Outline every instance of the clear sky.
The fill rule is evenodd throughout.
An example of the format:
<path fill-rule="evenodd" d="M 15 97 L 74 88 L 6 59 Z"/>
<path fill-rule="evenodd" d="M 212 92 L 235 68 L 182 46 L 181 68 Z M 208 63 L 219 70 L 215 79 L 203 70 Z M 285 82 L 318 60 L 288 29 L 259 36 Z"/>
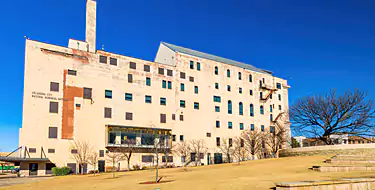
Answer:
<path fill-rule="evenodd" d="M 160 41 L 166 42 L 251 64 L 257 67 L 273 71 L 276 76 L 287 79 L 291 87 L 289 93 L 290 103 L 304 96 L 326 92 L 333 88 L 343 91 L 352 88 L 357 88 L 367 91 L 370 99 L 375 99 L 375 88 L 373 84 L 375 80 L 375 1 L 347 0 L 316 0 L 310 1 L 248 0 L 214 1 L 198 0 L 160 1 L 152 0 L 146 1 L 98 0 L 97 46 L 100 50 L 103 43 L 107 51 L 148 60 L 154 59 Z M 85 40 L 85 0 L 66 0 L 62 1 L 40 0 L 19 0 L 15 1 L 2 1 L 0 8 L 0 45 L 2 73 L 0 83 L 0 99 L 1 103 L 0 116 L 0 151 L 11 151 L 18 147 L 18 131 L 22 124 L 23 73 L 24 64 L 25 36 L 31 39 L 59 45 L 67 46 L 69 38 Z"/>

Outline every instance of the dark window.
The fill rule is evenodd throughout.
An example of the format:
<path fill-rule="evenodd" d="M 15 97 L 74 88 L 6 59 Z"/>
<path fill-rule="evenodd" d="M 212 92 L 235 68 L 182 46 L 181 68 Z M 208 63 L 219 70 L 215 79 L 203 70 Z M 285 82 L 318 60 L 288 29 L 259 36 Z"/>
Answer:
<path fill-rule="evenodd" d="M 230 99 L 228 102 L 228 114 L 232 114 L 232 102 Z"/>
<path fill-rule="evenodd" d="M 240 147 L 244 147 L 244 139 L 241 138 L 240 141 Z"/>
<path fill-rule="evenodd" d="M 182 135 L 180 135 L 180 141 L 184 141 L 184 136 Z"/>
<path fill-rule="evenodd" d="M 179 116 L 180 121 L 183 121 L 184 120 L 184 116 L 182 115 Z"/>
<path fill-rule="evenodd" d="M 230 92 L 231 90 L 231 86 L 229 85 L 227 85 L 227 91 Z"/>
<path fill-rule="evenodd" d="M 164 80 L 162 80 L 162 88 L 166 89 L 167 87 L 167 82 Z"/>
<path fill-rule="evenodd" d="M 167 70 L 167 76 L 173 76 L 173 71 L 168 69 Z"/>
<path fill-rule="evenodd" d="M 249 82 L 252 82 L 252 75 L 249 75 Z"/>
<path fill-rule="evenodd" d="M 129 64 L 130 69 L 136 69 L 136 63 L 134 62 L 130 62 L 130 66 Z"/>
<path fill-rule="evenodd" d="M 80 108 L 81 106 L 81 104 L 76 104 L 75 103 L 76 107 Z"/>
<path fill-rule="evenodd" d="M 152 97 L 147 95 L 145 95 L 145 103 L 152 103 Z"/>
<path fill-rule="evenodd" d="M 264 125 L 261 125 L 261 131 L 264 132 Z"/>
<path fill-rule="evenodd" d="M 50 91 L 59 92 L 59 83 L 53 82 L 51 82 L 50 85 Z"/>
<path fill-rule="evenodd" d="M 170 81 L 168 81 L 168 89 L 172 89 L 172 82 Z"/>
<path fill-rule="evenodd" d="M 76 149 L 71 149 L 71 154 L 77 154 L 78 152 L 78 150 Z"/>
<path fill-rule="evenodd" d="M 130 101 L 132 101 L 132 94 L 130 93 L 125 93 L 125 100 Z"/>
<path fill-rule="evenodd" d="M 232 138 L 230 138 L 228 139 L 229 143 L 229 147 L 232 147 Z"/>
<path fill-rule="evenodd" d="M 133 75 L 132 74 L 128 74 L 128 83 L 132 83 L 133 81 Z"/>
<path fill-rule="evenodd" d="M 185 79 L 186 78 L 186 74 L 184 72 L 180 72 L 180 77 L 181 79 Z"/>
<path fill-rule="evenodd" d="M 127 112 L 126 112 L 126 118 L 125 116 L 126 120 L 133 120 L 133 113 Z"/>
<path fill-rule="evenodd" d="M 229 120 L 228 125 L 228 129 L 232 129 L 233 127 L 232 121 L 231 123 Z"/>
<path fill-rule="evenodd" d="M 176 141 L 176 135 L 172 135 L 172 141 Z"/>
<path fill-rule="evenodd" d="M 264 114 L 264 107 L 262 106 L 260 106 L 260 114 Z"/>
<path fill-rule="evenodd" d="M 84 88 L 83 91 L 83 98 L 86 99 L 92 99 L 92 88 Z"/>
<path fill-rule="evenodd" d="M 277 89 L 281 89 L 281 84 L 279 83 L 276 84 L 277 88 Z"/>
<path fill-rule="evenodd" d="M 200 71 L 201 70 L 201 66 L 199 62 L 197 62 L 197 70 Z"/>
<path fill-rule="evenodd" d="M 220 146 L 220 137 L 216 137 L 216 145 L 219 146 Z"/>
<path fill-rule="evenodd" d="M 253 118 L 254 114 L 254 108 L 253 104 L 250 104 L 250 109 L 249 113 L 250 111 L 250 116 L 252 116 Z"/>
<path fill-rule="evenodd" d="M 172 120 L 175 120 L 176 118 L 176 114 L 172 114 Z"/>
<path fill-rule="evenodd" d="M 220 121 L 216 121 L 216 128 L 220 128 Z"/>
<path fill-rule="evenodd" d="M 29 148 L 29 153 L 36 153 L 36 148 Z"/>
<path fill-rule="evenodd" d="M 230 71 L 231 70 L 227 69 L 227 77 L 230 78 Z"/>
<path fill-rule="evenodd" d="M 215 89 L 219 89 L 219 84 L 217 83 L 215 83 Z"/>
<path fill-rule="evenodd" d="M 242 88 L 240 86 L 239 91 L 239 93 L 242 94 Z"/>
<path fill-rule="evenodd" d="M 50 102 L 49 108 L 49 112 L 52 113 L 58 113 L 58 102 Z"/>
<path fill-rule="evenodd" d="M 153 162 L 153 156 L 151 155 L 142 155 L 142 162 L 148 163 Z"/>
<path fill-rule="evenodd" d="M 117 65 L 117 59 L 115 58 L 110 58 L 110 65 L 118 66 Z"/>
<path fill-rule="evenodd" d="M 105 98 L 107 98 L 111 99 L 112 97 L 112 91 L 110 90 L 105 90 Z"/>
<path fill-rule="evenodd" d="M 68 71 L 68 75 L 71 75 L 76 76 L 77 75 L 77 71 L 75 70 L 70 70 L 70 68 Z"/>
<path fill-rule="evenodd" d="M 104 118 L 111 118 L 111 110 L 112 112 L 111 108 L 104 108 Z"/>
<path fill-rule="evenodd" d="M 263 92 L 260 92 L 260 99 L 263 99 Z"/>
<path fill-rule="evenodd" d="M 220 107 L 219 106 L 215 106 L 215 112 L 220 112 Z"/>
<path fill-rule="evenodd" d="M 273 111 L 273 107 L 274 106 L 270 105 L 270 110 L 271 114 Z"/>
<path fill-rule="evenodd" d="M 254 124 L 251 124 L 250 129 L 251 127 L 251 131 L 254 131 L 254 127 L 255 129 Z"/>
<path fill-rule="evenodd" d="M 281 100 L 281 94 L 278 94 L 278 98 L 280 102 Z"/>
<path fill-rule="evenodd" d="M 279 107 L 279 110 L 283 110 L 282 109 L 281 105 L 277 106 Z"/>
<path fill-rule="evenodd" d="M 107 61 L 107 57 L 105 56 L 100 55 L 99 58 L 99 62 L 101 63 L 105 63 L 106 65 Z"/>
<path fill-rule="evenodd" d="M 221 97 L 219 96 L 213 96 L 213 101 L 216 102 L 221 102 Z"/>
<path fill-rule="evenodd" d="M 104 150 L 99 150 L 99 157 L 104 157 Z"/>
<path fill-rule="evenodd" d="M 160 105 L 166 105 L 166 98 L 160 98 Z"/>
<path fill-rule="evenodd" d="M 57 132 L 57 130 L 58 132 L 57 127 L 49 127 L 49 133 L 48 138 L 52 138 L 56 139 L 58 135 Z"/>
<path fill-rule="evenodd" d="M 250 90 L 250 94 L 252 97 L 253 93 L 253 90 Z"/>
<path fill-rule="evenodd" d="M 55 149 L 48 149 L 48 153 L 55 153 Z"/>
<path fill-rule="evenodd" d="M 215 66 L 215 72 L 214 70 L 215 75 L 218 75 L 218 68 L 219 67 Z"/>
<path fill-rule="evenodd" d="M 158 74 L 164 75 L 164 68 L 158 68 Z"/>
<path fill-rule="evenodd" d="M 206 137 L 211 137 L 211 133 L 206 133 Z"/>
<path fill-rule="evenodd" d="M 192 61 L 190 61 L 190 69 L 194 69 L 194 62 Z"/>
<path fill-rule="evenodd" d="M 194 77 L 191 77 L 190 75 L 189 80 L 190 82 L 194 82 Z"/>
<path fill-rule="evenodd" d="M 144 71 L 146 72 L 150 72 L 150 65 L 144 65 Z"/>
<path fill-rule="evenodd" d="M 197 109 L 198 111 L 199 107 L 199 103 L 198 102 L 194 102 L 194 109 Z"/>
<path fill-rule="evenodd" d="M 241 80 L 242 80 L 242 73 L 240 72 L 238 72 L 238 79 Z"/>
<path fill-rule="evenodd" d="M 240 130 L 244 130 L 244 125 L 245 124 L 241 123 L 238 125 L 240 126 Z"/>
<path fill-rule="evenodd" d="M 275 131 L 275 127 L 274 126 L 270 126 L 270 133 L 274 133 Z"/>
<path fill-rule="evenodd" d="M 160 114 L 160 122 L 162 123 L 166 123 L 166 114 Z"/>
<path fill-rule="evenodd" d="M 180 84 L 180 89 L 181 91 L 185 91 L 185 87 L 183 83 Z"/>
<path fill-rule="evenodd" d="M 194 90 L 195 94 L 198 94 L 198 86 L 194 86 Z"/>
<path fill-rule="evenodd" d="M 169 157 L 163 156 L 162 157 L 162 162 L 165 163 L 166 161 L 170 162 L 173 162 L 173 156 L 167 156 Z M 166 160 L 166 159 L 167 159 L 167 160 Z"/>
<path fill-rule="evenodd" d="M 185 108 L 185 101 L 184 100 L 180 100 L 180 106 L 181 108 Z"/>
<path fill-rule="evenodd" d="M 151 79 L 148 77 L 146 77 L 146 84 L 147 86 L 151 86 Z"/>

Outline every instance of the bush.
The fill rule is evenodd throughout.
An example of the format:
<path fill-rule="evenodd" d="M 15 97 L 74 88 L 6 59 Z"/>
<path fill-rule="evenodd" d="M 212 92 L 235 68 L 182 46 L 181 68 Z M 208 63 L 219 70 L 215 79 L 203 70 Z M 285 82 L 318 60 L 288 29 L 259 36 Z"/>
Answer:
<path fill-rule="evenodd" d="M 95 170 L 91 170 L 87 173 L 92 174 L 94 174 L 94 171 L 96 172 L 95 173 L 99 173 L 99 170 Z"/>
<path fill-rule="evenodd" d="M 57 176 L 61 176 L 68 175 L 70 173 L 71 169 L 70 167 L 53 167 L 52 170 L 53 174 Z"/>
<path fill-rule="evenodd" d="M 132 166 L 132 167 L 134 171 L 141 170 L 141 166 L 137 164 L 135 165 Z"/>

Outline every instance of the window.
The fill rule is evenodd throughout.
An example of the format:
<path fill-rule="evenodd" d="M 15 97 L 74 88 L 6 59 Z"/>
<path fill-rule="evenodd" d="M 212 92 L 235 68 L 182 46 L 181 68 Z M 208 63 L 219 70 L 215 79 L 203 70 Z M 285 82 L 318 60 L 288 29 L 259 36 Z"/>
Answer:
<path fill-rule="evenodd" d="M 201 70 L 200 63 L 201 62 L 197 62 L 197 70 L 200 71 Z"/>
<path fill-rule="evenodd" d="M 51 138 L 56 139 L 57 137 L 57 127 L 49 127 L 49 133 L 48 138 Z"/>
<path fill-rule="evenodd" d="M 230 92 L 231 90 L 231 86 L 229 85 L 227 85 L 227 91 Z"/>
<path fill-rule="evenodd" d="M 190 82 L 194 82 L 194 77 L 190 76 L 189 79 Z"/>
<path fill-rule="evenodd" d="M 260 114 L 264 114 L 264 107 L 262 106 L 260 106 Z"/>
<path fill-rule="evenodd" d="M 130 101 L 132 101 L 132 94 L 130 93 L 125 93 L 125 100 Z"/>
<path fill-rule="evenodd" d="M 180 121 L 183 121 L 184 120 L 184 116 L 182 115 L 179 116 Z"/>
<path fill-rule="evenodd" d="M 70 68 L 68 71 L 68 75 L 71 75 L 76 76 L 77 75 L 77 71 L 75 70 L 70 70 Z"/>
<path fill-rule="evenodd" d="M 215 124 L 216 128 L 220 128 L 220 121 L 217 120 Z"/>
<path fill-rule="evenodd" d="M 110 58 L 110 65 L 118 66 L 117 65 L 117 59 L 115 58 Z"/>
<path fill-rule="evenodd" d="M 214 71 L 215 75 L 218 75 L 218 68 L 219 67 L 215 66 L 215 70 Z"/>
<path fill-rule="evenodd" d="M 215 106 L 215 112 L 220 112 L 220 107 L 219 106 Z"/>
<path fill-rule="evenodd" d="M 166 98 L 160 98 L 160 105 L 166 105 Z"/>
<path fill-rule="evenodd" d="M 232 122 L 229 121 L 228 124 L 228 129 L 232 129 L 233 125 Z"/>
<path fill-rule="evenodd" d="M 251 123 L 250 127 L 251 131 L 254 131 L 254 127 L 255 128 L 253 123 L 252 125 Z"/>
<path fill-rule="evenodd" d="M 281 94 L 278 94 L 278 100 L 281 101 Z"/>
<path fill-rule="evenodd" d="M 281 105 L 277 106 L 279 107 L 279 110 L 283 110 L 282 109 Z"/>
<path fill-rule="evenodd" d="M 104 108 L 104 118 L 111 118 L 111 110 L 112 112 L 111 108 L 106 108 L 108 107 Z"/>
<path fill-rule="evenodd" d="M 185 101 L 184 100 L 180 100 L 180 106 L 181 108 L 185 108 Z"/>
<path fill-rule="evenodd" d="M 260 79 L 259 84 L 259 86 L 262 87 L 262 81 Z"/>
<path fill-rule="evenodd" d="M 250 116 L 252 116 L 253 118 L 254 114 L 254 108 L 253 104 L 250 104 Z"/>
<path fill-rule="evenodd" d="M 192 61 L 190 61 L 190 69 L 194 69 L 194 62 Z"/>
<path fill-rule="evenodd" d="M 173 76 L 173 71 L 168 69 L 167 70 L 167 76 Z"/>
<path fill-rule="evenodd" d="M 181 83 L 180 85 L 180 89 L 181 91 L 185 91 L 185 88 L 184 83 Z"/>
<path fill-rule="evenodd" d="M 249 92 L 252 97 L 253 94 L 253 90 L 250 90 Z"/>
<path fill-rule="evenodd" d="M 211 137 L 211 133 L 206 133 L 206 137 Z"/>
<path fill-rule="evenodd" d="M 244 130 L 244 124 L 242 123 L 239 124 L 240 130 Z"/>
<path fill-rule="evenodd" d="M 230 71 L 231 70 L 227 69 L 227 77 L 230 78 Z"/>
<path fill-rule="evenodd" d="M 270 121 L 273 121 L 273 116 L 274 115 L 270 114 Z"/>
<path fill-rule="evenodd" d="M 172 114 L 172 120 L 176 120 L 176 115 L 174 114 Z"/>
<path fill-rule="evenodd" d="M 182 135 L 180 135 L 180 141 L 184 141 L 184 136 Z"/>
<path fill-rule="evenodd" d="M 239 93 L 242 94 L 242 88 L 240 86 L 239 91 Z"/>
<path fill-rule="evenodd" d="M 194 102 L 194 109 L 197 109 L 198 111 L 199 107 L 199 103 L 198 102 Z"/>
<path fill-rule="evenodd" d="M 164 68 L 158 68 L 158 74 L 164 75 Z"/>
<path fill-rule="evenodd" d="M 112 98 L 112 91 L 110 90 L 105 90 L 105 98 L 113 99 Z"/>
<path fill-rule="evenodd" d="M 242 73 L 240 72 L 238 72 L 238 80 L 242 80 Z"/>
<path fill-rule="evenodd" d="M 232 102 L 230 99 L 228 102 L 228 114 L 232 114 Z"/>
<path fill-rule="evenodd" d="M 29 148 L 29 153 L 36 153 L 36 148 Z"/>
<path fill-rule="evenodd" d="M 49 107 L 49 112 L 52 113 L 58 113 L 58 102 L 50 102 Z"/>
<path fill-rule="evenodd" d="M 219 96 L 213 96 L 213 101 L 216 102 L 221 102 L 221 97 Z"/>
<path fill-rule="evenodd" d="M 198 94 L 198 86 L 194 86 L 194 93 L 197 94 Z"/>
<path fill-rule="evenodd" d="M 99 150 L 99 157 L 104 157 L 104 150 Z"/>
<path fill-rule="evenodd" d="M 162 88 L 166 89 L 167 87 L 167 82 L 164 80 L 162 80 Z"/>
<path fill-rule="evenodd" d="M 59 83 L 54 82 L 50 82 L 50 91 L 57 92 L 59 92 Z"/>
<path fill-rule="evenodd" d="M 48 153 L 55 153 L 55 149 L 48 149 Z"/>
<path fill-rule="evenodd" d="M 279 83 L 276 84 L 277 89 L 281 89 L 281 84 Z"/>
<path fill-rule="evenodd" d="M 228 139 L 229 143 L 228 141 L 229 147 L 232 147 L 232 138 L 230 138 Z"/>
<path fill-rule="evenodd" d="M 125 119 L 128 120 L 133 120 L 133 113 L 127 112 L 126 111 Z"/>
<path fill-rule="evenodd" d="M 172 135 L 172 141 L 176 141 L 176 135 Z"/>
<path fill-rule="evenodd" d="M 219 89 L 219 84 L 217 83 L 215 83 L 215 89 Z"/>
<path fill-rule="evenodd" d="M 219 146 L 220 146 L 220 137 L 216 137 L 216 145 Z"/>
<path fill-rule="evenodd" d="M 153 160 L 154 156 L 152 155 L 142 155 L 142 162 L 147 163 L 153 162 Z"/>
<path fill-rule="evenodd" d="M 151 79 L 148 77 L 146 77 L 146 86 L 151 86 Z"/>
<path fill-rule="evenodd" d="M 264 93 L 260 92 L 260 99 L 263 99 L 263 94 Z"/>
<path fill-rule="evenodd" d="M 239 115 L 243 115 L 243 104 L 241 101 L 239 104 Z"/>
<path fill-rule="evenodd" d="M 270 99 L 272 99 L 272 92 L 269 96 Z"/>
<path fill-rule="evenodd" d="M 185 79 L 186 78 L 186 74 L 184 72 L 180 72 L 180 77 L 181 79 Z"/>
<path fill-rule="evenodd" d="M 168 81 L 168 89 L 172 89 L 172 82 L 170 81 Z"/>
<path fill-rule="evenodd" d="M 128 83 L 132 83 L 133 82 L 133 78 L 132 74 L 128 74 Z"/>
<path fill-rule="evenodd" d="M 270 110 L 271 114 L 273 110 L 273 106 L 271 105 L 270 105 Z"/>
<path fill-rule="evenodd" d="M 160 114 L 160 123 L 166 123 L 166 114 Z"/>
<path fill-rule="evenodd" d="M 252 75 L 249 75 L 249 82 L 250 82 L 254 81 L 252 79 Z"/>
<path fill-rule="evenodd" d="M 92 99 L 92 89 L 90 88 L 83 88 L 83 98 L 86 99 Z"/>
<path fill-rule="evenodd" d="M 81 104 L 76 104 L 75 103 L 76 107 L 80 108 L 81 106 Z"/>
<path fill-rule="evenodd" d="M 162 161 L 163 163 L 167 162 L 171 162 L 169 163 L 173 162 L 173 156 L 162 156 Z"/>
<path fill-rule="evenodd" d="M 144 65 L 144 71 L 146 72 L 150 72 L 150 65 Z"/>
<path fill-rule="evenodd" d="M 152 103 L 152 97 L 148 95 L 145 95 L 145 103 Z"/>
<path fill-rule="evenodd" d="M 136 63 L 134 62 L 130 62 L 129 66 L 131 70 L 132 69 L 136 69 Z"/>
<path fill-rule="evenodd" d="M 99 58 L 99 62 L 102 63 L 106 64 L 107 62 L 107 57 L 105 56 L 100 55 Z"/>
<path fill-rule="evenodd" d="M 261 125 L 261 131 L 264 132 L 264 125 Z"/>
<path fill-rule="evenodd" d="M 240 147 L 244 147 L 244 139 L 241 138 L 240 141 Z"/>

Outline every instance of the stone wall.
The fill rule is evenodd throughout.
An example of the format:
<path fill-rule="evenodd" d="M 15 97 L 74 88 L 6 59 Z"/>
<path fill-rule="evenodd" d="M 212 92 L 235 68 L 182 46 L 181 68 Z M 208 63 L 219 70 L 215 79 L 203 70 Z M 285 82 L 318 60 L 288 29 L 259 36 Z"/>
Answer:
<path fill-rule="evenodd" d="M 322 155 L 335 155 L 339 154 L 346 155 L 362 155 L 375 156 L 375 143 L 371 143 L 369 144 L 349 144 L 333 145 L 319 146 L 307 147 L 288 149 L 284 149 L 279 152 L 279 157 L 303 156 Z"/>

